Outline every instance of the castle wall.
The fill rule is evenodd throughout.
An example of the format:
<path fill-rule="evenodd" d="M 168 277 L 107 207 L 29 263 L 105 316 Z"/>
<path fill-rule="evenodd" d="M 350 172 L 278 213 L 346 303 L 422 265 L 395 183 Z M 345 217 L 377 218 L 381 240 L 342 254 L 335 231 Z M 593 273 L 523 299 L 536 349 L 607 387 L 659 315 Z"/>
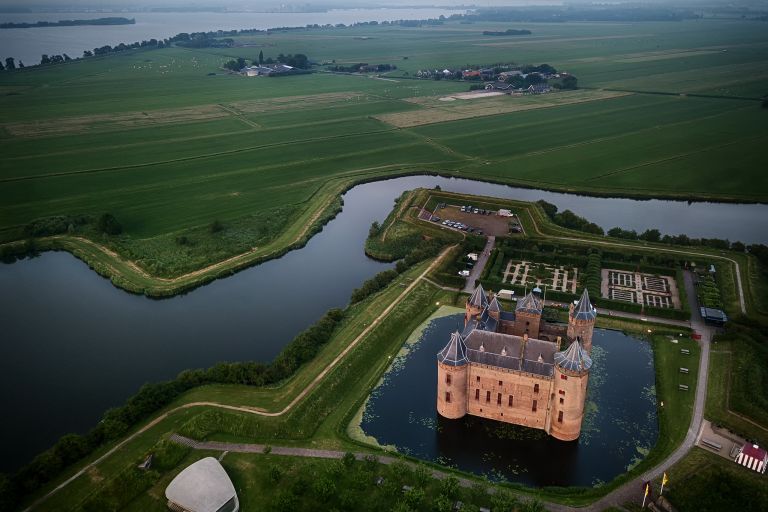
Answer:
<path fill-rule="evenodd" d="M 550 397 L 552 380 L 541 376 L 506 371 L 478 364 L 470 364 L 467 385 L 467 412 L 473 415 L 504 422 L 517 424 L 533 428 L 545 429 L 549 397 Z M 532 411 L 534 399 L 536 403 L 536 411 Z M 509 396 L 512 396 L 512 406 L 509 405 Z M 538 383 L 538 392 L 534 389 Z M 499 393 L 501 396 L 499 404 Z"/>
<path fill-rule="evenodd" d="M 467 383 L 468 365 L 456 366 L 446 365 L 442 363 L 438 362 L 437 383 L 437 410 L 440 415 L 449 419 L 457 419 L 463 417 L 467 411 L 466 407 L 467 403 Z"/>
<path fill-rule="evenodd" d="M 565 371 L 556 366 L 554 372 L 552 408 L 548 433 L 559 440 L 568 441 L 574 440 L 579 437 L 583 419 L 589 373 L 582 374 Z"/>

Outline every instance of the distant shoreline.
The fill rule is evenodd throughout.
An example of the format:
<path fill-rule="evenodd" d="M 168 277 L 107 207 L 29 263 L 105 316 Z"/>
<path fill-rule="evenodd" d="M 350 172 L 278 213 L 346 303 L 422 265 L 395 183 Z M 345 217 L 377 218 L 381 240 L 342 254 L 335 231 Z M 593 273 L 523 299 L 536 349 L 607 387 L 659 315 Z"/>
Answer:
<path fill-rule="evenodd" d="M 96 25 L 100 26 L 109 25 L 132 25 L 136 23 L 135 18 L 130 19 L 122 17 L 108 17 L 106 18 L 101 18 L 81 20 L 62 20 L 54 22 L 44 21 L 40 21 L 33 23 L 28 23 L 24 22 L 18 23 L 10 22 L 4 23 L 0 23 L 0 29 L 33 28 L 58 27 L 63 26 L 81 26 Z"/>

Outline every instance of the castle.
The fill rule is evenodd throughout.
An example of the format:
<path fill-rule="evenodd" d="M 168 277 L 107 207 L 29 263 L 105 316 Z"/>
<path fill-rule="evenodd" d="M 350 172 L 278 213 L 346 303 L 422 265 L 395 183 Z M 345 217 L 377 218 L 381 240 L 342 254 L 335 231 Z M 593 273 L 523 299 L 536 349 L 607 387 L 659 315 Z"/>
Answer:
<path fill-rule="evenodd" d="M 488 296 L 480 284 L 466 303 L 464 332 L 454 332 L 449 342 L 438 354 L 437 411 L 444 418 L 457 419 L 468 414 L 543 430 L 559 440 L 570 441 L 579 438 L 583 417 L 588 380 L 592 361 L 590 357 L 596 312 L 585 289 L 580 299 L 570 305 L 568 326 L 551 324 L 542 319 L 543 302 L 538 287 L 518 301 L 514 312 L 503 311 L 495 295 Z"/>

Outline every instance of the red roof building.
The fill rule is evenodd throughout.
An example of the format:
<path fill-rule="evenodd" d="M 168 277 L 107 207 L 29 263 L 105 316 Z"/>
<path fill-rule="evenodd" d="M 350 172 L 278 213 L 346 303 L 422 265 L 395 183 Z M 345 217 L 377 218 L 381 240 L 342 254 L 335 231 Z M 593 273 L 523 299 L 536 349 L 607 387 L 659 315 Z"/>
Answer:
<path fill-rule="evenodd" d="M 735 459 L 736 463 L 762 474 L 766 473 L 766 466 L 768 466 L 768 452 L 757 445 L 746 443 L 741 449 Z"/>

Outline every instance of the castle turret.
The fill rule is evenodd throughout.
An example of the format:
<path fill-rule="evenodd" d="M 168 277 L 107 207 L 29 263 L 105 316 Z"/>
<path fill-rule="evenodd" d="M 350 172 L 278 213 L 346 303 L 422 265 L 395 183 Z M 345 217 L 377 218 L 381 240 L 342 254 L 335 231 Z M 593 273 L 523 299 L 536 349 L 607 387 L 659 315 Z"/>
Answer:
<path fill-rule="evenodd" d="M 566 350 L 554 353 L 554 379 L 548 429 L 549 434 L 558 439 L 565 441 L 572 441 L 579 437 L 584 414 L 584 408 L 586 399 L 589 371 L 592 365 L 592 360 L 577 338 Z"/>
<path fill-rule="evenodd" d="M 515 312 L 515 323 L 511 333 L 518 336 L 522 336 L 526 334 L 532 338 L 539 338 L 539 333 L 543 307 L 543 302 L 540 296 L 540 289 L 535 287 L 532 291 L 517 301 Z"/>
<path fill-rule="evenodd" d="M 493 318 L 498 321 L 500 319 L 501 307 L 499 302 L 495 294 L 491 299 L 487 309 L 489 315 Z"/>
<path fill-rule="evenodd" d="M 488 298 L 481 284 L 478 284 L 473 293 L 467 301 L 466 305 L 465 320 L 465 326 L 469 319 L 480 315 L 489 303 Z"/>
<path fill-rule="evenodd" d="M 569 312 L 569 318 L 567 331 L 567 335 L 570 340 L 574 340 L 580 338 L 584 349 L 591 354 L 593 332 L 597 314 L 597 310 L 592 305 L 590 301 L 587 289 L 585 288 L 581 297 L 577 302 L 571 304 Z"/>
<path fill-rule="evenodd" d="M 453 333 L 449 342 L 437 355 L 438 374 L 437 391 L 437 410 L 440 415 L 449 419 L 457 419 L 463 417 L 467 412 L 467 384 L 469 362 L 467 358 L 467 347 L 458 331 Z"/>

